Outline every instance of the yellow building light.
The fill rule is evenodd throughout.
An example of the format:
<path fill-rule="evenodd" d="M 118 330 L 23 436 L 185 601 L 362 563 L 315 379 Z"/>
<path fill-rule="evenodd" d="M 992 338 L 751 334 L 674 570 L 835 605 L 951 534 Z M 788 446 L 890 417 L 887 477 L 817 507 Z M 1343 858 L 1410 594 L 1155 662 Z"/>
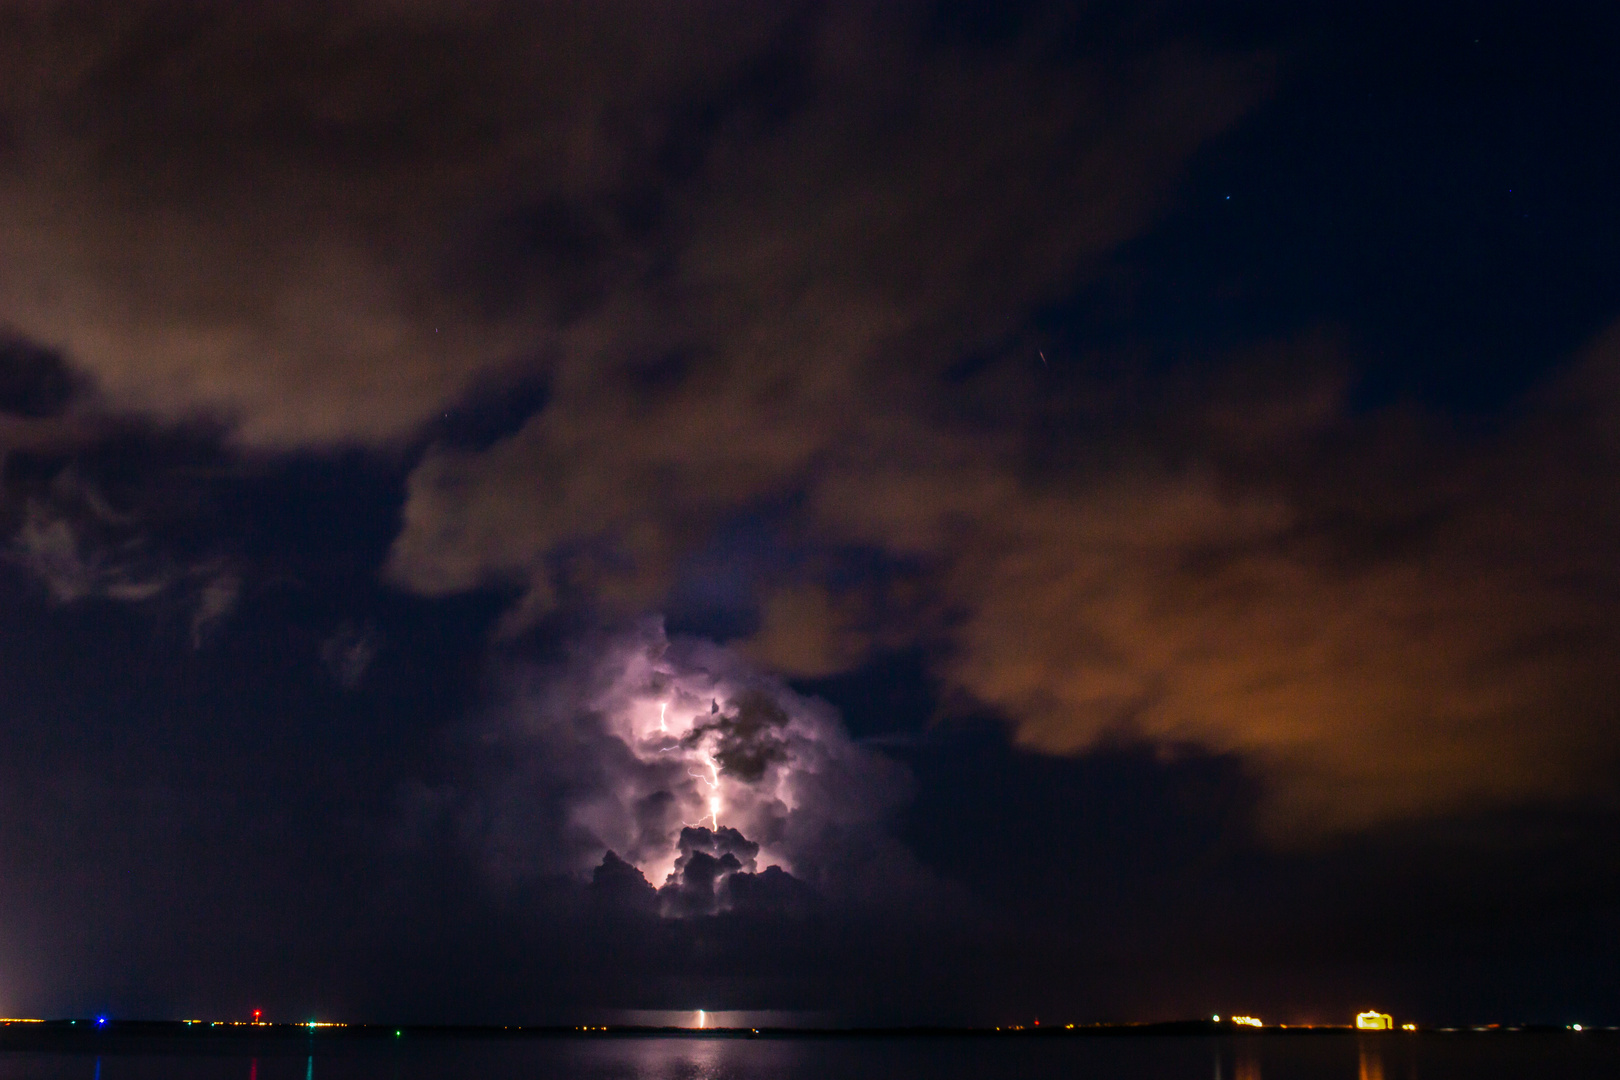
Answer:
<path fill-rule="evenodd" d="M 1393 1026 L 1392 1016 L 1374 1011 L 1368 1011 L 1356 1015 L 1356 1028 L 1360 1030 L 1390 1030 Z"/>
<path fill-rule="evenodd" d="M 1263 1026 L 1261 1021 L 1258 1017 L 1248 1016 L 1233 1016 L 1231 1019 L 1233 1024 L 1258 1028 Z"/>

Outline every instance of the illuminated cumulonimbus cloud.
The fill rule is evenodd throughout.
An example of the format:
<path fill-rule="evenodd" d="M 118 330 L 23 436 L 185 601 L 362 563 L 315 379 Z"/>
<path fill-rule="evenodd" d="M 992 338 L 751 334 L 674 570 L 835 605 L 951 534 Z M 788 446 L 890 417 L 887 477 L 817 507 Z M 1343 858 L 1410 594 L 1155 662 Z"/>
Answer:
<path fill-rule="evenodd" d="M 590 873 L 597 889 L 666 915 L 704 914 L 755 901 L 775 905 L 847 891 L 852 868 L 898 846 L 884 836 L 883 817 L 909 794 L 910 780 L 904 767 L 852 741 L 828 704 L 800 696 L 713 642 L 666 638 L 661 622 L 649 619 L 625 635 L 582 649 L 571 672 L 523 695 L 521 726 L 563 796 L 553 812 L 569 844 L 564 870 Z"/>

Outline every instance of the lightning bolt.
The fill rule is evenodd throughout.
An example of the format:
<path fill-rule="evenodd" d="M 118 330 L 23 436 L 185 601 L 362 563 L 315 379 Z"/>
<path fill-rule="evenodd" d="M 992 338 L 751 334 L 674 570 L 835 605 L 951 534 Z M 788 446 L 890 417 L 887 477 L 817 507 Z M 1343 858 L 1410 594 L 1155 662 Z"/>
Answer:
<path fill-rule="evenodd" d="M 688 775 L 708 786 L 709 794 L 705 801 L 708 813 L 704 816 L 708 818 L 712 829 L 717 831 L 719 827 L 718 818 L 722 800 L 719 794 L 720 782 L 718 765 L 710 749 L 702 748 L 695 752 L 702 771 L 689 771 Z M 668 702 L 660 704 L 659 733 L 668 734 L 667 717 Z M 658 753 L 680 752 L 688 748 L 687 739 L 682 739 L 680 745 L 660 747 Z M 689 827 L 701 826 L 704 817 L 700 817 L 698 823 L 682 822 Z"/>
<path fill-rule="evenodd" d="M 689 775 L 707 784 L 710 789 L 710 795 L 707 801 L 712 829 L 718 830 L 718 813 L 721 801 L 718 795 L 719 781 L 717 764 L 709 750 L 705 749 L 700 752 L 700 760 L 705 768 L 706 772 L 689 772 Z"/>
<path fill-rule="evenodd" d="M 717 766 L 709 752 L 706 750 L 701 753 L 701 759 L 707 771 L 706 773 L 693 772 L 688 774 L 708 784 L 711 793 L 708 799 L 709 814 L 712 828 L 718 831 L 718 813 L 720 805 L 720 799 L 717 793 L 719 785 Z"/>

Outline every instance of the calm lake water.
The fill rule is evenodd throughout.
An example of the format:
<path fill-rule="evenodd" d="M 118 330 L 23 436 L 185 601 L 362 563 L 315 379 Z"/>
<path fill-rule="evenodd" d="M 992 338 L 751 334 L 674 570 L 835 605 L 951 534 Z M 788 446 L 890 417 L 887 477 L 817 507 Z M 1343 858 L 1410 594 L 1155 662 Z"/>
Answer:
<path fill-rule="evenodd" d="M 295 1040 L 260 1048 L 177 1046 L 162 1041 L 109 1053 L 0 1051 L 0 1080 L 501 1080 L 614 1080 L 923 1080 L 1138 1078 L 1156 1080 L 1466 1080 L 1620 1077 L 1620 1037 L 1574 1033 L 1535 1035 L 1409 1035 L 1242 1038 L 1078 1038 L 1068 1039 L 765 1037 L 757 1039 L 641 1036 L 494 1040 L 435 1038 L 382 1042 L 351 1041 L 301 1045 Z"/>

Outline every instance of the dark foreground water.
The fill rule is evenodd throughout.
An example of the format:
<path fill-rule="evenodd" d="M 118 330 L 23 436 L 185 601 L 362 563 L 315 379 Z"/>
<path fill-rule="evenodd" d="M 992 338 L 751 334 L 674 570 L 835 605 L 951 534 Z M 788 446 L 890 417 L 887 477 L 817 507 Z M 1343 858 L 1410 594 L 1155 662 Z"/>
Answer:
<path fill-rule="evenodd" d="M 0 1080 L 501 1080 L 843 1080 L 954 1080 L 1132 1078 L 1159 1080 L 1488 1080 L 1495 1078 L 1620 1078 L 1620 1038 L 1599 1034 L 1393 1034 L 1372 1036 L 1230 1037 L 997 1038 L 765 1037 L 756 1039 L 640 1036 L 566 1037 L 500 1040 L 438 1038 L 300 1044 L 296 1039 L 262 1047 L 165 1045 L 162 1041 L 108 1052 L 0 1050 Z"/>

